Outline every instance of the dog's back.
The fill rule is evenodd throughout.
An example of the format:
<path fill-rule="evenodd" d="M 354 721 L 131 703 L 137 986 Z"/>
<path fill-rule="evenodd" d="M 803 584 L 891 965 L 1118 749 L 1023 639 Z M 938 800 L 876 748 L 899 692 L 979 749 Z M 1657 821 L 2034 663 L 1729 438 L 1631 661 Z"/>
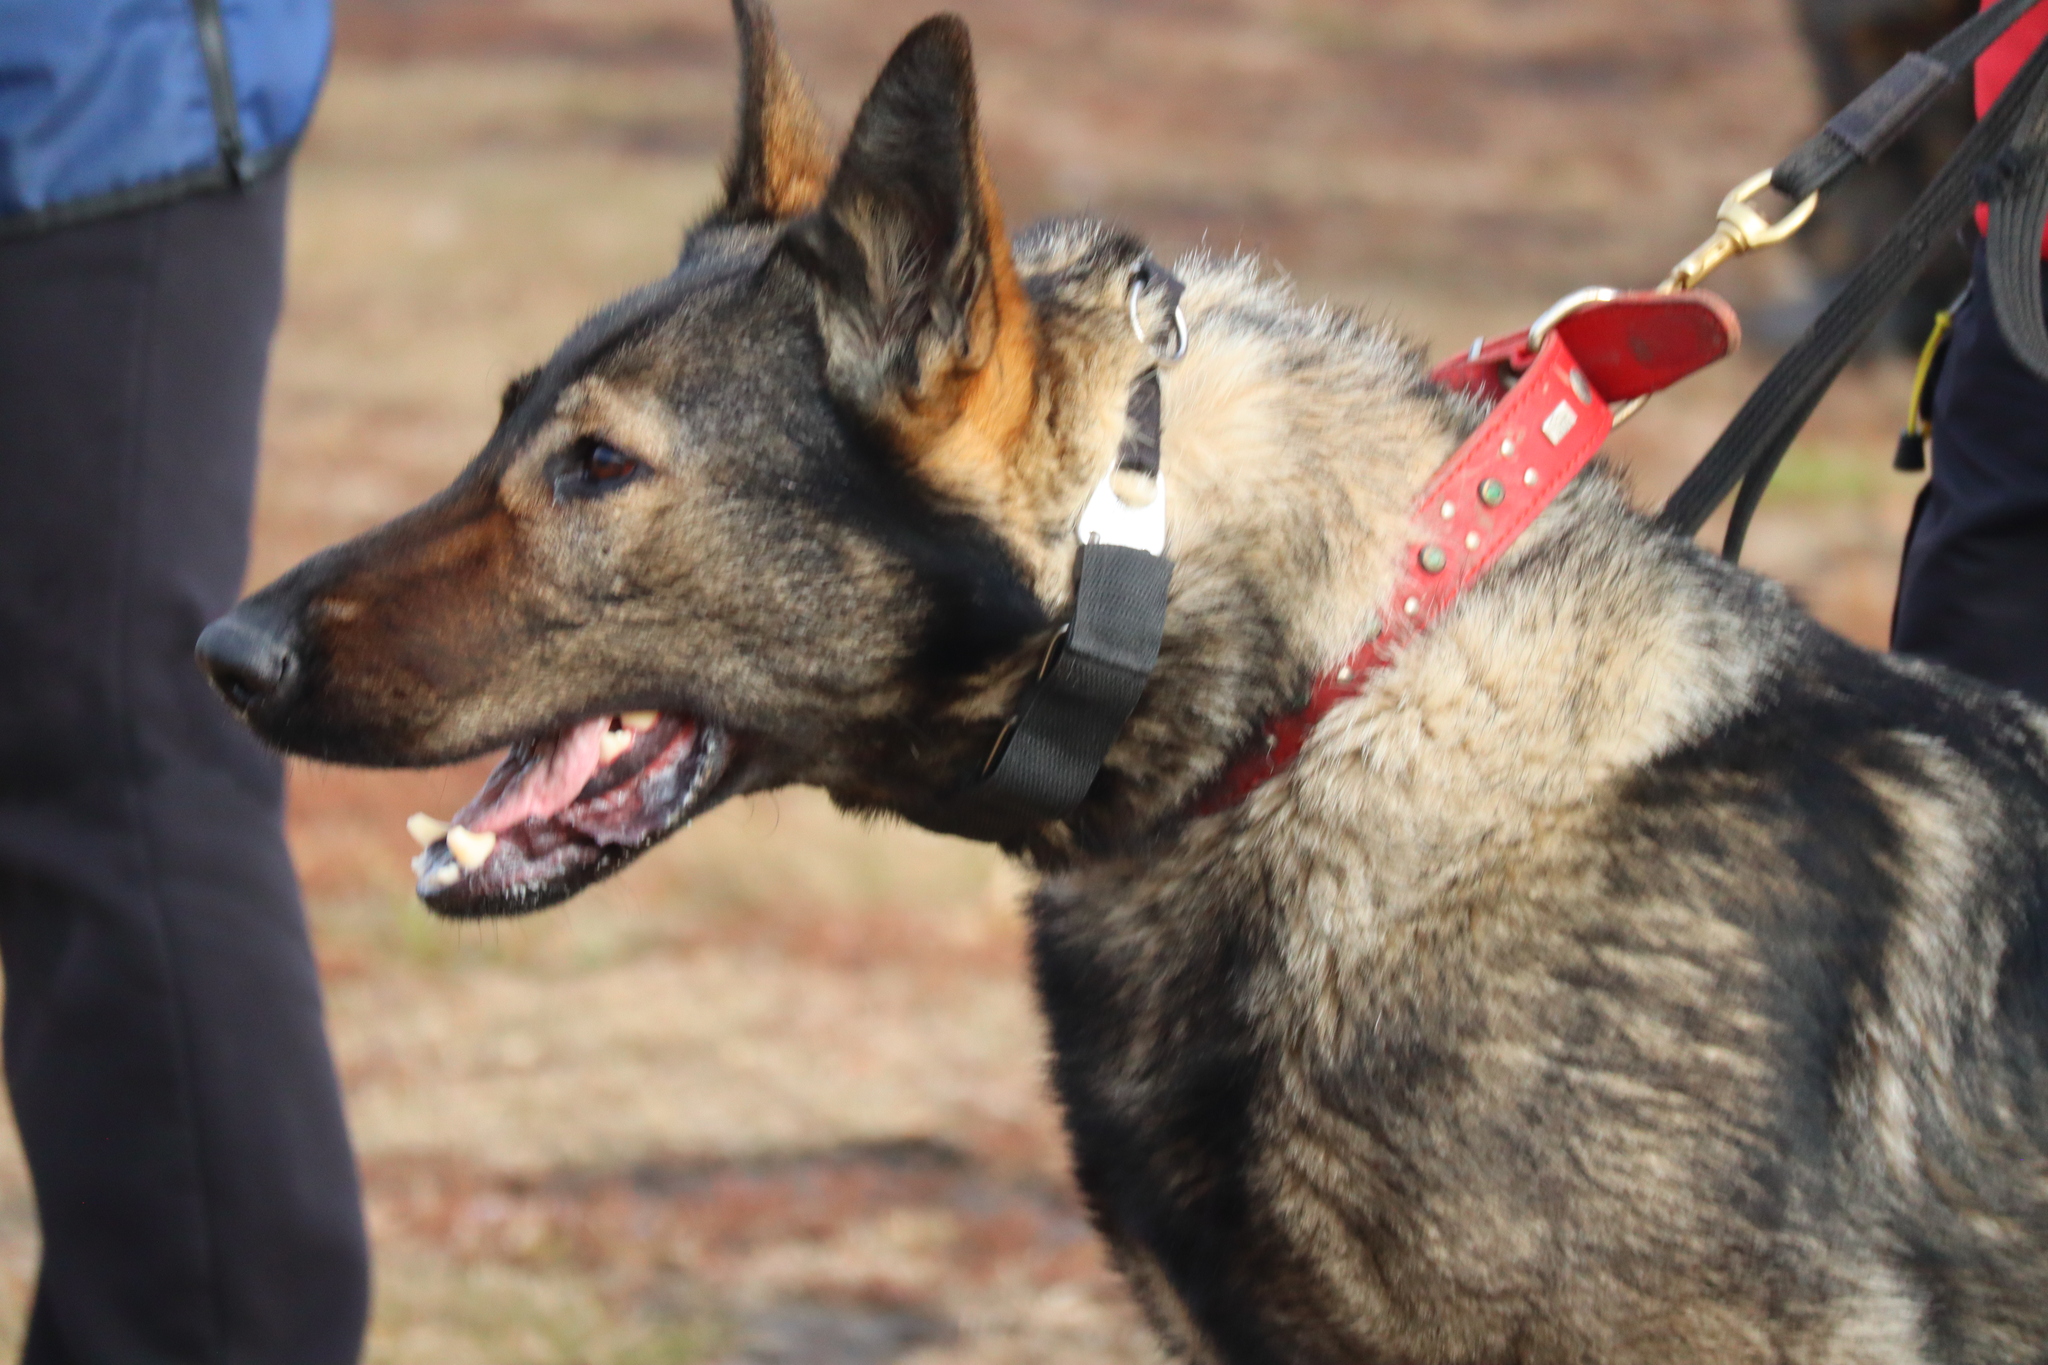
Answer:
<path fill-rule="evenodd" d="M 1254 1360 L 2033 1360 L 2048 1337 L 2048 1143 L 2042 1047 L 2048 1040 L 2048 731 L 2030 705 L 1942 670 L 1869 655 L 1818 628 L 1778 589 L 1652 530 L 1595 474 L 1374 692 L 1323 724 L 1300 765 L 1216 829 L 1193 825 L 1139 855 L 1055 877 L 1035 902 L 1037 962 L 1083 1182 L 1164 1328 L 1205 1359 Z"/>

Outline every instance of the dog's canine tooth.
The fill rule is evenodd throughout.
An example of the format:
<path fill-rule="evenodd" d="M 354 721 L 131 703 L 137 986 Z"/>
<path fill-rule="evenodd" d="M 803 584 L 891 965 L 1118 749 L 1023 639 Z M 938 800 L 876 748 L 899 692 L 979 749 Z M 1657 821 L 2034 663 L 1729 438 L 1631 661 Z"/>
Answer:
<path fill-rule="evenodd" d="M 617 720 L 625 730 L 635 733 L 643 733 L 654 728 L 659 718 L 659 712 L 652 710 L 640 710 L 620 714 Z"/>
<path fill-rule="evenodd" d="M 610 764 L 632 747 L 635 737 L 630 730 L 612 730 L 603 734 L 599 741 L 599 755 L 602 764 Z"/>
<path fill-rule="evenodd" d="M 407 818 L 405 827 L 409 835 L 425 850 L 446 836 L 451 827 L 449 823 L 435 818 L 423 812 L 417 812 Z"/>
<path fill-rule="evenodd" d="M 496 846 L 497 834 L 490 832 L 476 832 L 455 824 L 448 829 L 445 836 L 448 848 L 456 863 L 464 871 L 473 871 L 482 866 Z"/>
<path fill-rule="evenodd" d="M 453 863 L 444 863 L 423 876 L 422 889 L 426 892 L 433 892 L 447 889 L 460 880 L 463 870 Z"/>

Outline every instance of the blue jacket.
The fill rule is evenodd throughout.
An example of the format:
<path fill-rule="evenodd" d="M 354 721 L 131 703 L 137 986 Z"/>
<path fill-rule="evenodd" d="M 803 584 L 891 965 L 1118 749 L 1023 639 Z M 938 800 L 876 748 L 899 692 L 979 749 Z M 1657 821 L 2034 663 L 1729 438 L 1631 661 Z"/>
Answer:
<path fill-rule="evenodd" d="M 281 164 L 307 125 L 325 70 L 332 30 L 328 0 L 0 0 L 0 236 L 172 200 L 194 192 L 246 182 Z"/>

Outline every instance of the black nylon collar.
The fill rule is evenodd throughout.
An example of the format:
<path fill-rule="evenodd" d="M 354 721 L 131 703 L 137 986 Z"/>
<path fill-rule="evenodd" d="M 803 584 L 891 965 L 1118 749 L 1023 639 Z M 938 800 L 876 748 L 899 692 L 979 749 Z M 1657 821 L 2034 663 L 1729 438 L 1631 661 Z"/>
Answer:
<path fill-rule="evenodd" d="M 1054 638 L 1038 676 L 1025 688 L 1013 719 L 1005 726 L 984 769 L 928 826 L 972 838 L 1001 842 L 1071 814 L 1091 790 L 1105 758 L 1135 708 L 1156 666 L 1165 623 L 1172 560 L 1146 548 L 1091 538 L 1077 550 L 1073 617 Z M 1105 485 L 1120 472 L 1149 477 L 1155 481 L 1153 497 L 1162 520 L 1165 487 L 1160 468 L 1160 370 L 1155 362 L 1136 378 L 1130 391 L 1124 435 Z M 1178 359 L 1188 341 L 1179 303 L 1185 286 L 1172 273 L 1148 257 L 1135 268 L 1130 285 L 1134 326 L 1137 300 L 1149 292 L 1158 296 L 1172 328 L 1161 349 L 1162 359 Z"/>

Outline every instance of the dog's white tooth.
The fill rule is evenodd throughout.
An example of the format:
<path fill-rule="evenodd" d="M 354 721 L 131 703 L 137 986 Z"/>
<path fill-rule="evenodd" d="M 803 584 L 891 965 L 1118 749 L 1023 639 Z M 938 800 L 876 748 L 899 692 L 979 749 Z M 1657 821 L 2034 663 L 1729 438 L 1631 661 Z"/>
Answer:
<path fill-rule="evenodd" d="M 606 731 L 599 739 L 599 755 L 602 764 L 610 764 L 629 749 L 634 743 L 634 733 L 624 730 Z"/>
<path fill-rule="evenodd" d="M 444 890 L 454 885 L 461 878 L 462 870 L 453 863 L 443 863 L 421 878 L 420 888 L 423 893 L 430 893 Z"/>
<path fill-rule="evenodd" d="M 437 860 L 431 851 L 424 851 L 412 858 L 410 866 L 416 877 L 422 877 Z"/>
<path fill-rule="evenodd" d="M 654 710 L 639 710 L 620 714 L 618 720 L 624 729 L 636 733 L 643 733 L 654 728 L 659 718 L 659 712 Z"/>
<path fill-rule="evenodd" d="M 464 871 L 473 871 L 482 866 L 496 846 L 497 834 L 489 832 L 476 832 L 459 825 L 449 827 L 445 837 L 448 848 L 456 863 Z"/>
<path fill-rule="evenodd" d="M 431 847 L 448 833 L 451 825 L 420 811 L 408 817 L 405 827 L 409 835 L 424 849 Z"/>

